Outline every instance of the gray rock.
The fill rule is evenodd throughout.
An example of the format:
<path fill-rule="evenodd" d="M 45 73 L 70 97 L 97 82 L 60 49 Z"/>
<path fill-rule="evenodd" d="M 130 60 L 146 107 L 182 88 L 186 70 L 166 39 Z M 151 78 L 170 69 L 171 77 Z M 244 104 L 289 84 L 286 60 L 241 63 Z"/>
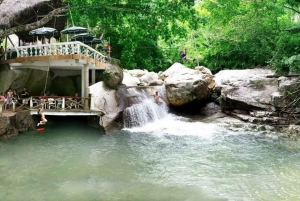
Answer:
<path fill-rule="evenodd" d="M 201 73 L 206 74 L 212 75 L 211 71 L 209 71 L 211 70 L 203 66 L 196 66 L 195 69 L 196 70 L 200 71 Z"/>
<path fill-rule="evenodd" d="M 100 111 L 104 113 L 104 115 L 100 117 L 100 120 L 99 125 L 103 127 L 105 131 L 109 131 L 114 129 L 117 125 L 114 121 L 118 116 L 120 111 L 119 108 L 119 103 L 117 102 L 116 95 L 116 90 L 106 88 L 104 82 L 99 82 L 89 87 L 90 95 L 91 93 L 91 99 L 94 101 L 91 103 L 91 107 L 93 110 Z"/>
<path fill-rule="evenodd" d="M 133 70 L 125 70 L 125 72 L 129 74 L 133 77 L 135 77 L 139 78 L 148 73 L 148 70 L 135 69 Z"/>
<path fill-rule="evenodd" d="M 230 109 L 228 108 L 237 109 L 247 109 L 256 108 L 269 109 L 272 105 L 273 101 L 272 96 L 273 93 L 278 92 L 278 82 L 277 78 L 267 78 L 267 75 L 276 73 L 274 71 L 266 69 L 252 69 L 248 70 L 229 70 L 221 71 L 215 75 L 216 86 L 221 92 L 221 107 L 225 109 Z"/>
<path fill-rule="evenodd" d="M 50 89 L 50 92 L 56 94 L 56 95 L 65 96 L 74 96 L 78 91 L 76 88 L 76 84 L 73 84 L 76 82 L 76 78 L 75 76 L 65 77 L 58 76 L 54 78 Z"/>
<path fill-rule="evenodd" d="M 211 92 L 211 88 L 209 88 L 215 84 L 210 85 L 213 81 L 212 76 L 208 76 L 204 74 L 197 70 L 191 69 L 188 68 L 179 63 L 175 63 L 162 74 L 165 79 L 165 83 L 167 95 L 170 104 L 176 106 L 181 106 L 186 104 L 195 100 L 201 101 L 206 99 L 210 96 Z"/>
<path fill-rule="evenodd" d="M 115 89 L 122 83 L 124 75 L 123 76 L 123 71 L 119 66 L 113 65 L 109 65 L 106 69 L 103 75 L 103 81 L 105 82 L 106 86 L 111 87 L 109 88 Z"/>
<path fill-rule="evenodd" d="M 125 71 L 124 72 L 124 77 L 122 83 L 123 84 L 129 87 L 132 86 L 138 86 L 140 83 L 139 78 L 135 77 L 134 77 L 130 74 Z"/>
<path fill-rule="evenodd" d="M 140 82 L 145 83 L 147 83 L 149 85 L 150 83 L 154 83 L 157 79 L 158 81 L 158 77 L 157 73 L 153 72 L 148 72 L 150 73 L 147 73 L 140 77 Z"/>
<path fill-rule="evenodd" d="M 38 95 L 42 94 L 44 90 L 45 84 L 47 84 L 46 89 L 47 91 L 51 85 L 52 81 L 52 74 L 49 72 L 41 70 L 33 69 L 27 69 L 29 68 L 24 69 L 12 70 L 7 66 L 1 69 L 0 78 L 1 82 L 0 83 L 0 92 L 3 92 L 8 90 L 9 88 L 17 90 L 18 92 L 22 91 L 25 86 L 31 95 Z M 47 74 L 48 74 L 48 78 L 47 79 Z"/>

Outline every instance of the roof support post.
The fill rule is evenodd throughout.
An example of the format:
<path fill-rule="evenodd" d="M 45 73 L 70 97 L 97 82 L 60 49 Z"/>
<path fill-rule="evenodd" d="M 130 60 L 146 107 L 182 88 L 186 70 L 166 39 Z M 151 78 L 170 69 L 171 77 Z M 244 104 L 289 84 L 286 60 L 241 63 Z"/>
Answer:
<path fill-rule="evenodd" d="M 84 86 L 83 88 L 84 92 L 83 90 L 84 95 L 83 97 L 85 98 L 84 103 L 84 108 L 85 110 L 89 110 L 89 64 L 84 64 L 83 71 L 83 77 L 82 81 Z"/>
<path fill-rule="evenodd" d="M 96 74 L 96 70 L 94 69 L 91 70 L 92 76 L 92 84 L 95 84 L 96 79 L 96 75 L 94 74 Z"/>

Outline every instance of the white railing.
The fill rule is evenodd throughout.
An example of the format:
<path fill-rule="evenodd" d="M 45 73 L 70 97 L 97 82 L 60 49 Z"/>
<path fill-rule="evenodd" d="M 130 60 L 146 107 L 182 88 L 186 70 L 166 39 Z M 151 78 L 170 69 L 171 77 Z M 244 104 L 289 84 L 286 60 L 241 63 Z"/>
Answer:
<path fill-rule="evenodd" d="M 73 41 L 75 42 L 66 42 L 58 43 L 44 44 L 25 46 L 16 47 L 14 51 L 10 50 L 4 53 L 4 58 L 5 60 L 15 58 L 29 57 L 42 56 L 63 55 L 77 54 L 81 54 L 91 58 L 102 62 L 106 62 L 107 57 L 89 46 L 77 41 Z M 15 54 L 17 55 L 12 55 Z"/>
<path fill-rule="evenodd" d="M 31 97 L 29 100 L 29 105 L 30 109 L 36 109 L 42 107 L 40 108 L 49 109 L 61 110 L 70 109 L 84 109 L 84 101 L 88 101 L 88 100 L 82 97 L 61 97 L 55 96 L 57 97 L 49 97 L 42 99 L 44 98 L 38 97 Z"/>

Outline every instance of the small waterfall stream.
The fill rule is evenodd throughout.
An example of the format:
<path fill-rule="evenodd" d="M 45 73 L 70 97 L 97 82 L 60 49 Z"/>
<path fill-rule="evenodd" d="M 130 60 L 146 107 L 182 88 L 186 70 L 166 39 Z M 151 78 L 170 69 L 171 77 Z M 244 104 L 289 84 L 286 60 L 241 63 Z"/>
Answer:
<path fill-rule="evenodd" d="M 127 97 L 127 102 L 128 106 L 123 112 L 123 117 L 124 127 L 126 128 L 139 127 L 151 122 L 161 119 L 167 115 L 167 110 L 168 108 L 166 103 L 161 100 L 161 104 L 160 105 L 156 104 L 153 97 L 151 96 L 144 90 L 143 89 L 129 88 L 127 91 L 129 95 Z M 160 92 L 160 96 L 165 97 L 163 89 L 159 89 L 158 91 Z"/>

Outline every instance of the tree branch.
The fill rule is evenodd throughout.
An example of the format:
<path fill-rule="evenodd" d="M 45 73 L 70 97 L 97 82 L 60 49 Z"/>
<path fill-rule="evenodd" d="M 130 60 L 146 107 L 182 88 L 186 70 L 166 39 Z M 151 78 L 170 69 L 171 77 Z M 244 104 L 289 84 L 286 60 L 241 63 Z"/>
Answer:
<path fill-rule="evenodd" d="M 69 6 L 64 7 L 58 8 L 48 13 L 45 17 L 38 21 L 33 23 L 17 26 L 15 27 L 0 31 L 0 38 L 2 38 L 9 35 L 13 34 L 17 32 L 25 31 L 29 31 L 40 27 L 44 25 L 51 20 L 54 16 L 59 14 L 62 13 L 66 12 L 69 10 Z"/>
<path fill-rule="evenodd" d="M 300 11 L 297 10 L 291 7 L 289 7 L 285 5 L 283 5 L 283 7 L 291 10 L 299 14 L 300 14 Z"/>

